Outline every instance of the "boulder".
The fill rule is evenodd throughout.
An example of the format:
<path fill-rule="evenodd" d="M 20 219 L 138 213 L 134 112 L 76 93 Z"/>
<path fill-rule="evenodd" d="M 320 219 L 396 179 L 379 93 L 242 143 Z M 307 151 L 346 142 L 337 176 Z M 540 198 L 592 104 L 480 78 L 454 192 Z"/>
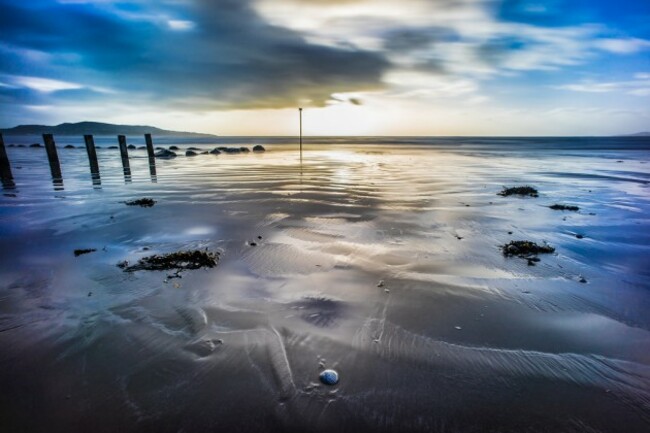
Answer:
<path fill-rule="evenodd" d="M 253 147 L 253 151 L 256 152 L 264 152 L 265 150 L 265 148 L 261 145 L 256 145 Z"/>
<path fill-rule="evenodd" d="M 127 149 L 133 150 L 136 149 L 136 146 L 132 144 L 129 144 L 127 147 Z"/>
<path fill-rule="evenodd" d="M 212 149 L 209 153 L 214 155 L 218 155 L 221 154 L 221 150 L 220 152 L 219 148 L 216 148 Z"/>
<path fill-rule="evenodd" d="M 247 147 L 240 147 L 241 152 L 248 153 L 246 152 L 250 152 L 250 149 Z"/>
<path fill-rule="evenodd" d="M 171 146 L 170 145 L 169 150 L 175 151 L 180 149 L 176 146 Z"/>
<path fill-rule="evenodd" d="M 63 147 L 66 149 L 75 149 L 75 146 L 73 145 L 67 145 Z"/>
<path fill-rule="evenodd" d="M 176 157 L 177 155 L 176 153 L 166 149 L 163 149 L 155 153 L 155 157 L 161 159 L 171 159 Z"/>
<path fill-rule="evenodd" d="M 34 143 L 29 146 L 29 147 L 33 148 L 37 148 L 42 147 L 41 144 L 37 143 Z"/>
<path fill-rule="evenodd" d="M 187 150 L 185 154 L 185 156 L 190 157 L 195 156 L 198 154 L 195 151 L 191 150 Z"/>

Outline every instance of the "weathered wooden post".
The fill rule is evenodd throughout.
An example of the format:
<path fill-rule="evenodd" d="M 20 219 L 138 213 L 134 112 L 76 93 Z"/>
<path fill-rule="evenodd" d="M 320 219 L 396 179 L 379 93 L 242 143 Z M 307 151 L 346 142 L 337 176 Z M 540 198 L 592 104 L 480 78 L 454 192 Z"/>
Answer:
<path fill-rule="evenodd" d="M 125 178 L 127 181 L 130 180 L 131 173 L 128 155 L 128 151 L 126 141 L 126 137 L 123 135 L 118 135 L 118 139 L 121 156 L 122 162 Z"/>
<path fill-rule="evenodd" d="M 54 186 L 55 186 L 55 190 L 62 189 L 63 184 L 63 180 L 57 151 L 54 139 L 52 134 L 43 134 L 43 138 L 47 154 Z"/>
<path fill-rule="evenodd" d="M 11 189 L 15 187 L 8 157 L 6 151 L 4 143 L 2 134 L 0 134 L 0 177 L 4 188 Z"/>
<path fill-rule="evenodd" d="M 145 137 L 146 144 L 148 155 L 150 171 L 150 174 L 152 178 L 152 181 L 155 181 L 156 173 L 155 158 L 155 154 L 151 134 L 148 133 L 144 135 Z"/>
<path fill-rule="evenodd" d="M 93 135 L 84 135 L 84 139 L 87 152 L 88 155 L 91 174 L 93 185 L 101 185 L 101 181 L 98 162 L 96 150 Z"/>
<path fill-rule="evenodd" d="M 8 157 L 6 151 L 4 143 L 2 134 L 0 134 L 0 175 L 3 180 L 8 179 L 14 179 L 12 174 Z"/>

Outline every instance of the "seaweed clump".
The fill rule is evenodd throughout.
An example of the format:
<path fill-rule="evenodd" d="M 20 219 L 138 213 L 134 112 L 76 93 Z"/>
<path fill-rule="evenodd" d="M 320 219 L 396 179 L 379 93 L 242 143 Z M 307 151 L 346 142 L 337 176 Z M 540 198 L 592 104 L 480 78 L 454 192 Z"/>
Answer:
<path fill-rule="evenodd" d="M 172 253 L 149 256 L 139 259 L 137 263 L 131 265 L 126 261 L 121 262 L 116 265 L 126 272 L 132 272 L 142 270 L 156 271 L 169 270 L 175 270 L 178 272 L 185 270 L 193 270 L 203 268 L 213 268 L 218 264 L 220 252 L 214 253 L 207 251 L 193 250 L 191 251 L 180 251 Z"/>
<path fill-rule="evenodd" d="M 129 201 L 125 201 L 124 203 L 129 206 L 151 207 L 156 203 L 156 201 L 150 198 L 141 198 L 143 199 L 138 199 Z"/>
<path fill-rule="evenodd" d="M 90 249 L 75 249 L 74 252 L 74 256 L 77 257 L 81 255 L 91 253 L 96 251 L 95 247 Z"/>
<path fill-rule="evenodd" d="M 572 211 L 579 211 L 579 206 L 569 205 L 558 204 L 554 204 L 548 207 L 553 210 L 560 210 L 565 211 L 563 210 Z"/>
<path fill-rule="evenodd" d="M 527 196 L 534 197 L 538 197 L 538 191 L 534 188 L 530 186 L 526 185 L 527 186 L 513 187 L 508 188 L 504 187 L 502 191 L 497 194 L 498 195 L 505 197 L 513 195 Z"/>
<path fill-rule="evenodd" d="M 501 247 L 503 254 L 507 257 L 515 256 L 528 259 L 539 254 L 553 253 L 555 249 L 548 245 L 539 245 L 531 241 L 511 241 L 511 242 L 502 246 Z"/>

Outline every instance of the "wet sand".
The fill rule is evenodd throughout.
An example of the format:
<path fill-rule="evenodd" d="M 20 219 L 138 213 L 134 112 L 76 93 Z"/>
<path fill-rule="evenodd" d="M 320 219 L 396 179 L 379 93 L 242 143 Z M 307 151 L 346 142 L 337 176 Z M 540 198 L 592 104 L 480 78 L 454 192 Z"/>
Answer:
<path fill-rule="evenodd" d="M 498 140 L 474 146 L 446 145 L 348 143 L 310 144 L 301 164 L 295 146 L 272 144 L 262 154 L 184 156 L 157 162 L 157 178 L 150 178 L 145 150 L 130 150 L 132 178 L 124 180 L 118 150 L 99 149 L 101 185 L 92 184 L 85 149 L 62 149 L 69 139 L 57 139 L 64 185 L 53 186 L 43 149 L 7 148 L 17 186 L 0 198 L 0 431 L 111 432 L 115 431 L 368 432 L 647 432 L 650 425 L 650 144 L 609 148 L 600 142 L 550 149 L 505 147 Z M 182 272 L 182 278 L 168 278 L 170 271 L 124 273 L 116 264 L 159 253 L 206 248 L 221 254 L 218 267 Z M 512 240 L 544 241 L 556 249 L 532 266 L 519 257 L 505 257 L 498 247 Z M 498 197 L 503 186 L 535 185 L 540 197 Z M 323 368 L 337 369 L 341 381 L 333 387 L 318 383 Z M 145 197 L 157 200 L 152 208 L 125 206 L 124 201 Z M 580 206 L 578 212 L 550 210 L 554 203 Z M 74 249 L 98 249 L 75 258 Z"/>

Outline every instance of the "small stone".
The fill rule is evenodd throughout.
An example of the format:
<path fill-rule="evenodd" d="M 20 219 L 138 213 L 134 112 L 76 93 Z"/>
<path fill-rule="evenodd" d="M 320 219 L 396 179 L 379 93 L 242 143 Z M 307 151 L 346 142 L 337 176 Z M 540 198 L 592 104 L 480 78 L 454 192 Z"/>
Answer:
<path fill-rule="evenodd" d="M 578 239 L 582 239 L 585 237 L 581 234 L 577 234 L 574 236 Z"/>
<path fill-rule="evenodd" d="M 382 288 L 380 287 L 384 287 L 384 281 L 382 280 L 380 280 L 377 285 L 377 287 Z"/>
<path fill-rule="evenodd" d="M 252 246 L 257 246 L 257 243 L 255 242 L 249 242 L 249 245 Z"/>
<path fill-rule="evenodd" d="M 320 381 L 324 384 L 327 385 L 336 385 L 339 381 L 339 376 L 338 374 L 335 370 L 329 369 L 322 371 L 319 376 Z"/>
<path fill-rule="evenodd" d="M 583 277 L 581 276 L 579 280 L 580 283 L 587 283 L 587 280 Z"/>

